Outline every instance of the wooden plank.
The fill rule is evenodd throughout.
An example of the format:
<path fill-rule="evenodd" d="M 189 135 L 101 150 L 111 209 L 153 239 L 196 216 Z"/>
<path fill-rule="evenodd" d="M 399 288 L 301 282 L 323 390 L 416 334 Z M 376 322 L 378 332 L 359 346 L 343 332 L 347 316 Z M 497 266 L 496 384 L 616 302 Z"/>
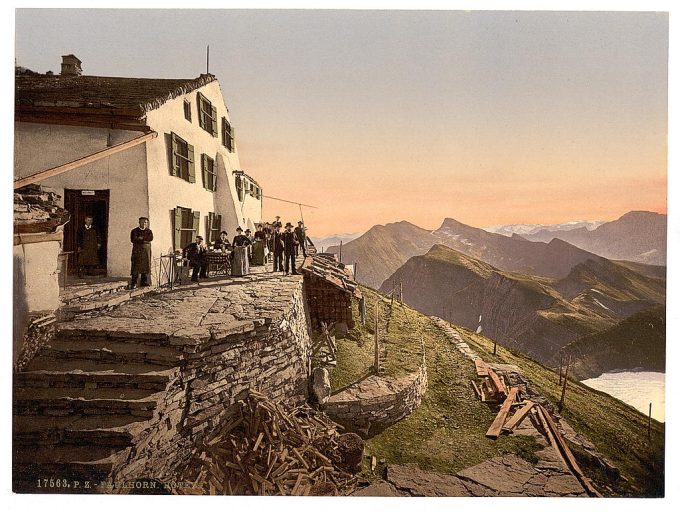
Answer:
<path fill-rule="evenodd" d="M 474 380 L 471 380 L 471 383 L 476 394 L 480 399 L 482 398 L 482 394 L 479 388 Z"/>
<path fill-rule="evenodd" d="M 488 372 L 489 368 L 487 364 L 482 360 L 481 359 L 478 359 L 474 360 L 475 365 L 478 378 L 479 377 L 484 377 L 488 376 Z"/>
<path fill-rule="evenodd" d="M 514 430 L 528 414 L 535 404 L 531 401 L 527 401 L 525 405 L 514 414 L 513 417 L 508 420 L 502 428 L 512 433 Z"/>
<path fill-rule="evenodd" d="M 496 392 L 505 396 L 509 395 L 505 386 L 501 381 L 498 375 L 490 368 L 488 368 L 488 374 L 492 385 Z"/>
<path fill-rule="evenodd" d="M 485 435 L 490 438 L 496 439 L 500 434 L 510 409 L 515 399 L 518 389 L 513 386 L 507 396 L 499 412 Z"/>
<path fill-rule="evenodd" d="M 583 472 L 580 468 L 566 442 L 562 437 L 557 427 L 552 420 L 549 414 L 542 405 L 538 405 L 540 414 L 542 415 L 552 436 L 555 441 L 561 455 L 566 462 L 568 467 L 583 486 L 589 495 L 596 497 L 602 497 L 600 493 L 594 488 L 591 481 Z"/>

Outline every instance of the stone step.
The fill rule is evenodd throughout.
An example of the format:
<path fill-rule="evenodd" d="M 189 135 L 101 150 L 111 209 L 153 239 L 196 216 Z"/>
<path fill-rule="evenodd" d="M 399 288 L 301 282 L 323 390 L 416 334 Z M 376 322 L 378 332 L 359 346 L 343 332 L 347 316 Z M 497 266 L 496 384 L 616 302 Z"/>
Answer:
<path fill-rule="evenodd" d="M 135 400 L 101 399 L 62 398 L 50 399 L 14 399 L 13 404 L 13 411 L 15 415 L 67 416 L 76 415 L 132 415 L 144 419 L 151 419 L 157 403 L 155 396 L 149 396 L 148 398 Z"/>
<path fill-rule="evenodd" d="M 78 388 L 64 387 L 56 387 L 52 388 L 48 387 L 14 387 L 14 400 L 39 399 L 76 398 L 85 399 L 104 399 L 137 400 L 147 398 L 158 391 L 150 389 L 122 387 L 110 388 L 106 388 L 82 387 Z"/>
<path fill-rule="evenodd" d="M 125 416 L 116 422 L 124 425 L 106 428 L 82 429 L 59 421 L 60 417 L 37 417 L 30 415 L 16 416 L 13 425 L 13 445 L 18 446 L 50 446 L 65 445 L 74 446 L 83 445 L 87 446 L 98 445 L 122 449 L 131 445 L 133 437 L 133 426 L 142 425 L 137 417 Z"/>
<path fill-rule="evenodd" d="M 14 447 L 13 454 L 13 461 L 18 464 L 25 463 L 32 463 L 39 464 L 48 463 L 52 464 L 59 463 L 75 463 L 101 465 L 105 469 L 108 465 L 109 471 L 111 467 L 110 458 L 121 449 L 111 447 L 101 446 L 83 446 L 55 445 L 57 446 L 34 447 L 18 446 Z"/>
<path fill-rule="evenodd" d="M 162 365 L 147 363 L 130 363 L 114 361 L 99 361 L 81 358 L 62 359 L 62 358 L 40 354 L 30 361 L 24 371 L 36 371 L 40 370 L 66 373 L 73 372 L 100 372 L 109 371 L 113 373 L 126 374 L 138 374 L 157 373 L 168 369 L 168 365 Z"/>
<path fill-rule="evenodd" d="M 36 389 L 43 388 L 92 388 L 101 390 L 110 388 L 119 390 L 128 389 L 152 390 L 157 391 L 165 390 L 170 376 L 171 371 L 153 372 L 148 372 L 144 374 L 137 374 L 118 373 L 111 371 L 69 372 L 37 370 L 35 371 L 24 371 L 14 375 L 14 386 L 20 388 L 32 388 Z"/>
<path fill-rule="evenodd" d="M 178 366 L 179 360 L 179 353 L 172 348 L 158 347 L 148 351 L 144 348 L 136 347 L 132 344 L 107 344 L 116 348 L 104 347 L 100 348 L 74 347 L 71 342 L 58 341 L 41 350 L 40 356 L 49 357 L 61 360 L 89 360 L 94 362 L 121 363 L 145 363 L 170 367 Z"/>
<path fill-rule="evenodd" d="M 15 458 L 12 464 L 12 490 L 16 493 L 34 493 L 47 494 L 52 493 L 65 494 L 103 493 L 98 485 L 106 480 L 112 468 L 114 459 L 118 453 L 114 453 L 113 455 L 99 460 L 80 463 L 68 462 L 45 462 L 19 461 Z M 69 486 L 66 490 L 61 486 L 56 486 L 57 479 Z"/>

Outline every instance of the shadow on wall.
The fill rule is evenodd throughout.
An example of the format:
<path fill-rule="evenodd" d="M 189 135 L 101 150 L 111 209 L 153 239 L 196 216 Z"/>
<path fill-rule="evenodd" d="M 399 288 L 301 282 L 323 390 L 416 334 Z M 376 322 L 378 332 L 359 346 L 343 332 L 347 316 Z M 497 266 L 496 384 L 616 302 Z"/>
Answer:
<path fill-rule="evenodd" d="M 13 307 L 13 364 L 16 364 L 22 348 L 23 342 L 27 327 L 29 315 L 26 297 L 26 277 L 23 263 L 24 259 L 19 255 L 15 253 L 13 256 L 13 290 L 14 294 Z"/>

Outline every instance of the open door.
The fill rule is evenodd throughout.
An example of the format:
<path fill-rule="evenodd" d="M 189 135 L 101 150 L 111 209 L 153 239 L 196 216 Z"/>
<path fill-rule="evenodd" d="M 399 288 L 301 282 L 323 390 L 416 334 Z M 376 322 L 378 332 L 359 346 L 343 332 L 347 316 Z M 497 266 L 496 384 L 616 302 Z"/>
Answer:
<path fill-rule="evenodd" d="M 64 251 L 69 253 L 69 273 L 75 272 L 77 268 L 77 247 L 76 238 L 77 230 L 84 225 L 85 217 L 93 216 L 93 224 L 99 235 L 101 243 L 101 247 L 98 252 L 98 265 L 92 270 L 95 275 L 106 276 L 107 270 L 107 248 L 109 213 L 109 190 L 75 190 L 65 189 L 64 194 L 64 207 L 71 215 L 71 221 L 66 224 L 64 232 Z"/>

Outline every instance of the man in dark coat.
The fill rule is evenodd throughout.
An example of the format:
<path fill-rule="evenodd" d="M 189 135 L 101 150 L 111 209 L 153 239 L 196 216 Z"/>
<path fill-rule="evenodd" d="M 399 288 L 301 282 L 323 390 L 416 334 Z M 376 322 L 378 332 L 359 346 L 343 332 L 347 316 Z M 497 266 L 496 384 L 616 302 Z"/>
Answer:
<path fill-rule="evenodd" d="M 141 273 L 141 281 L 140 286 L 144 287 L 149 286 L 148 274 L 150 274 L 151 258 L 151 242 L 153 239 L 153 232 L 148 228 L 149 220 L 145 217 L 139 217 L 139 226 L 132 230 L 130 236 L 131 243 L 133 244 L 131 259 L 131 281 L 130 288 L 133 289 L 137 286 L 137 279 Z"/>
<path fill-rule="evenodd" d="M 299 244 L 296 247 L 296 257 L 298 253 L 298 249 L 302 249 L 303 255 L 306 259 L 307 256 L 306 251 L 306 237 L 305 233 L 306 229 L 305 229 L 302 221 L 299 221 L 297 226 L 294 231 L 297 238 Z"/>
<path fill-rule="evenodd" d="M 296 250 L 298 243 L 296 235 L 292 230 L 293 226 L 289 221 L 285 227 L 285 231 L 282 235 L 282 238 L 284 246 L 285 270 L 286 276 L 292 268 L 292 274 L 295 275 L 299 274 L 296 270 L 295 262 Z"/>
<path fill-rule="evenodd" d="M 199 235 L 196 237 L 196 241 L 190 244 L 186 247 L 183 250 L 184 257 L 189 259 L 189 266 L 193 269 L 192 274 L 191 281 L 198 282 L 199 278 L 207 278 L 207 248 L 203 241 L 203 237 Z"/>
<path fill-rule="evenodd" d="M 218 240 L 214 242 L 213 247 L 214 250 L 223 252 L 230 251 L 232 247 L 228 239 L 228 233 L 225 231 L 221 231 L 220 236 Z"/>
<path fill-rule="evenodd" d="M 282 238 L 283 235 L 280 230 L 280 226 L 278 224 L 274 224 L 273 227 L 274 230 L 271 238 L 273 247 L 272 250 L 274 257 L 273 272 L 283 271 L 283 260 L 284 246 Z"/>
<path fill-rule="evenodd" d="M 101 247 L 101 242 L 100 237 L 96 229 L 93 225 L 93 216 L 86 216 L 84 225 L 79 228 L 76 234 L 76 239 L 78 254 L 78 276 L 82 278 L 83 269 L 88 276 L 92 272 L 92 268 L 99 265 L 99 260 L 98 251 Z"/>

